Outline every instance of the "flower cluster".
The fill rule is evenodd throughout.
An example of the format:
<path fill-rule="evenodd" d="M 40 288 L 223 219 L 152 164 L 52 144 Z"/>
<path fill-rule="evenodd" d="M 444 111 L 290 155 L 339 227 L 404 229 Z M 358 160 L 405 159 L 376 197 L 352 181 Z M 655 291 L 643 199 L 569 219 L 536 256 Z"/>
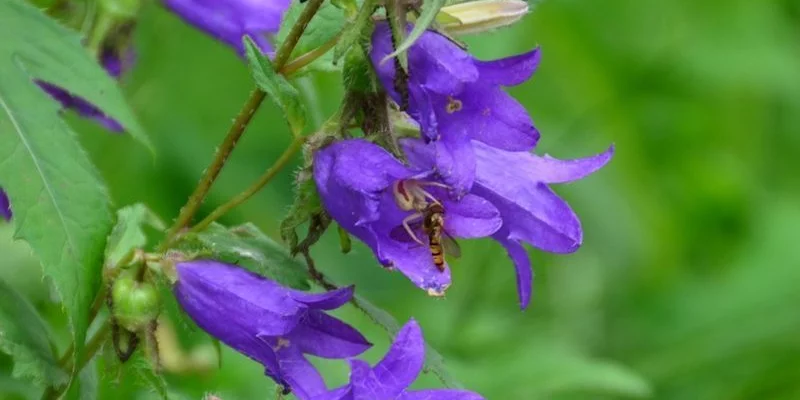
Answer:
<path fill-rule="evenodd" d="M 523 241 L 543 250 L 556 253 L 573 253 L 582 243 L 581 223 L 569 206 L 547 185 L 578 180 L 599 169 L 611 159 L 613 149 L 593 157 L 566 161 L 530 153 L 540 137 L 525 109 L 504 91 L 501 87 L 520 84 L 531 77 L 539 61 L 539 50 L 494 61 L 478 61 L 438 32 L 427 31 L 408 52 L 408 113 L 420 126 L 421 138 L 401 141 L 407 163 L 401 162 L 384 149 L 363 139 L 351 139 L 335 143 L 317 153 L 314 162 L 314 175 L 323 203 L 330 214 L 339 224 L 370 247 L 381 264 L 401 271 L 416 285 L 434 295 L 442 295 L 450 283 L 450 275 L 439 244 L 446 234 L 461 238 L 491 237 L 505 248 L 515 267 L 520 305 L 524 309 L 530 302 L 533 273 Z M 372 61 L 384 88 L 399 103 L 393 63 L 381 62 L 392 49 L 390 29 L 384 24 L 377 26 L 372 38 Z"/>
<path fill-rule="evenodd" d="M 405 137 L 393 154 L 368 138 L 342 138 L 314 151 L 313 176 L 324 209 L 341 227 L 369 246 L 382 266 L 402 272 L 416 285 L 434 296 L 442 296 L 452 281 L 445 255 L 459 252 L 453 238 L 491 238 L 504 247 L 515 268 L 520 307 L 525 309 L 531 301 L 533 270 L 523 242 L 550 253 L 574 253 L 582 243 L 582 229 L 577 215 L 548 185 L 577 181 L 603 167 L 613 156 L 613 148 L 591 157 L 565 161 L 532 153 L 541 137 L 526 109 L 503 89 L 529 81 L 540 61 L 540 49 L 492 61 L 477 60 L 441 33 L 427 30 L 407 52 L 407 74 L 398 77 L 398 63 L 384 61 L 395 49 L 389 24 L 378 21 L 372 34 L 369 58 L 382 88 L 419 127 L 419 137 Z M 235 266 L 213 261 L 179 262 L 174 292 L 183 309 L 204 330 L 264 366 L 266 374 L 301 399 L 326 400 L 472 400 L 482 398 L 473 392 L 457 390 L 407 390 L 423 368 L 424 343 L 419 325 L 413 319 L 402 328 L 385 357 L 374 366 L 354 358 L 371 346 L 355 329 L 325 313 L 344 305 L 352 297 L 352 287 L 316 295 L 292 290 Z M 250 34 L 265 53 L 272 51 L 267 35 L 276 33 L 288 5 L 286 1 L 235 0 L 226 3 L 203 0 L 165 0 L 169 8 L 189 22 L 242 53 L 241 36 Z M 351 371 L 349 384 L 329 390 L 306 356 L 349 360 Z M 521 15 L 518 9 L 507 18 L 515 21 Z"/>
<path fill-rule="evenodd" d="M 372 346 L 356 329 L 325 313 L 348 303 L 353 293 L 353 288 L 344 288 L 319 294 L 313 294 L 286 288 L 272 281 L 236 266 L 208 260 L 197 260 L 176 264 L 177 280 L 173 288 L 176 297 L 183 310 L 203 329 L 229 346 L 263 365 L 266 374 L 283 387 L 285 393 L 293 392 L 300 400 L 368 399 L 373 400 L 416 399 L 437 398 L 459 400 L 473 400 L 482 398 L 470 391 L 434 390 L 411 392 L 405 390 L 417 377 L 424 361 L 424 343 L 419 326 L 412 320 L 397 336 L 395 343 L 384 359 L 373 368 L 361 360 L 349 360 L 353 369 L 350 385 L 329 391 L 319 373 L 304 355 L 310 355 L 332 359 L 343 359 L 357 356 Z"/>

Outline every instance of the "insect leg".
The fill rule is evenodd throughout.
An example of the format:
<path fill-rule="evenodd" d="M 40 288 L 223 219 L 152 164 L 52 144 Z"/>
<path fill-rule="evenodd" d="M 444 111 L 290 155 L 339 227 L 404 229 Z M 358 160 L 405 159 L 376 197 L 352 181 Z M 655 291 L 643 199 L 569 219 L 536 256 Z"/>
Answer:
<path fill-rule="evenodd" d="M 411 238 L 416 242 L 425 247 L 427 244 L 421 241 L 414 232 L 411 228 L 409 224 L 410 222 L 423 216 L 421 213 L 417 212 L 406 217 L 402 222 L 403 226 Z"/>

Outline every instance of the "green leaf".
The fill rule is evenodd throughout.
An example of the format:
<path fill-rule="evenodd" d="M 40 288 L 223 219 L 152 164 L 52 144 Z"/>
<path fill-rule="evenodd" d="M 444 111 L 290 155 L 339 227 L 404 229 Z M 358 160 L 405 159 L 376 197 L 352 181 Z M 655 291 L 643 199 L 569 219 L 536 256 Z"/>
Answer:
<path fill-rule="evenodd" d="M 330 1 L 325 1 L 306 27 L 303 35 L 293 50 L 290 60 L 318 48 L 335 39 L 347 22 L 346 18 L 342 10 L 338 8 Z M 278 43 L 283 43 L 306 5 L 298 0 L 293 0 L 292 4 L 285 14 L 277 38 Z M 310 70 L 335 71 L 339 69 L 333 63 L 333 53 L 329 52 L 303 69 Z"/>
<path fill-rule="evenodd" d="M 345 55 L 352 45 L 357 43 L 368 30 L 367 28 L 371 25 L 371 17 L 375 11 L 377 0 L 365 0 L 354 20 L 345 27 L 341 36 L 334 49 L 333 58 L 334 64 Z"/>
<path fill-rule="evenodd" d="M 288 212 L 280 224 L 280 233 L 283 240 L 288 244 L 290 249 L 296 249 L 299 241 L 296 229 L 300 226 L 310 221 L 313 215 L 323 212 L 321 201 L 314 182 L 311 178 L 310 172 L 301 172 L 295 191 L 295 200 Z"/>
<path fill-rule="evenodd" d="M 139 352 L 132 360 L 129 360 L 132 369 L 138 377 L 141 385 L 154 393 L 157 398 L 164 400 L 170 399 L 167 383 L 163 376 L 157 373 L 153 368 L 152 363 L 143 356 L 143 352 Z"/>
<path fill-rule="evenodd" d="M 296 136 L 300 135 L 305 126 L 306 118 L 305 108 L 303 106 L 300 95 L 296 88 L 284 77 L 275 70 L 271 60 L 264 56 L 249 36 L 245 36 L 243 40 L 246 50 L 246 54 L 252 73 L 254 79 L 257 85 L 268 94 L 270 99 L 276 103 L 282 110 L 293 132 Z"/>
<path fill-rule="evenodd" d="M 16 79 L 21 80 L 16 84 L 31 86 L 27 91 L 9 92 L 10 88 L 2 89 L 4 85 L 0 83 L 0 90 L 6 94 L 11 93 L 19 97 L 27 97 L 24 92 L 42 91 L 32 83 L 32 77 L 55 84 L 88 101 L 119 122 L 131 136 L 148 147 L 152 151 L 152 145 L 145 133 L 127 104 L 117 84 L 81 44 L 82 39 L 79 34 L 64 27 L 47 17 L 38 9 L 20 0 L 0 0 L 0 50 L 0 68 L 3 78 L 0 82 L 6 82 Z M 47 113 L 49 124 L 55 124 L 56 115 L 34 107 L 25 109 L 22 115 L 31 118 L 41 118 Z"/>
<path fill-rule="evenodd" d="M 386 311 L 378 307 L 359 294 L 355 294 L 353 298 L 352 302 L 358 309 L 364 313 L 377 324 L 382 326 L 393 338 L 401 327 L 397 320 L 390 314 Z M 453 377 L 446 369 L 443 356 L 426 342 L 426 358 L 424 371 L 433 373 L 447 388 L 463 388 L 464 386 Z"/>
<path fill-rule="evenodd" d="M 106 260 L 108 265 L 115 266 L 131 251 L 135 249 L 144 247 L 147 243 L 147 237 L 143 228 L 146 226 L 150 226 L 158 230 L 165 230 L 166 226 L 159 218 L 156 214 L 141 203 L 137 203 L 123 208 L 117 211 L 117 221 L 108 239 L 108 244 L 106 250 Z"/>
<path fill-rule="evenodd" d="M 446 0 L 428 0 L 423 3 L 421 12 L 415 23 L 413 28 L 402 43 L 398 45 L 394 52 L 385 57 L 384 61 L 396 56 L 409 49 L 414 43 L 434 22 L 441 8 L 446 4 Z"/>
<path fill-rule="evenodd" d="M 214 258 L 227 262 L 240 264 L 257 273 L 267 277 L 287 286 L 303 290 L 309 290 L 308 275 L 305 265 L 290 256 L 287 250 L 264 234 L 254 225 L 249 223 L 227 229 L 221 225 L 215 223 L 200 233 L 186 235 L 184 240 L 191 244 L 192 241 L 200 243 Z"/>
<path fill-rule="evenodd" d="M 97 369 L 97 357 L 95 357 L 89 361 L 85 367 L 81 371 L 78 377 L 80 383 L 79 392 L 79 400 L 95 400 L 98 398 L 99 386 L 99 375 Z"/>
<path fill-rule="evenodd" d="M 21 295 L 4 281 L 0 279 L 0 351 L 9 354 L 14 361 L 13 377 L 31 379 L 40 386 L 48 385 L 57 386 L 67 383 L 69 377 L 58 365 L 54 352 L 48 328 L 34 307 Z"/>
<path fill-rule="evenodd" d="M 95 170 L 70 129 L 58 116 L 59 106 L 32 82 L 36 78 L 54 83 L 98 105 L 107 113 L 135 131 L 136 126 L 114 82 L 81 46 L 79 36 L 47 18 L 37 9 L 20 0 L 0 0 L 0 76 L 0 161 L 0 183 L 7 192 L 13 205 L 16 238 L 27 241 L 41 262 L 45 274 L 51 277 L 69 318 L 75 346 L 73 357 L 79 359 L 83 351 L 90 307 L 99 286 L 105 243 L 112 226 L 108 195 Z"/>

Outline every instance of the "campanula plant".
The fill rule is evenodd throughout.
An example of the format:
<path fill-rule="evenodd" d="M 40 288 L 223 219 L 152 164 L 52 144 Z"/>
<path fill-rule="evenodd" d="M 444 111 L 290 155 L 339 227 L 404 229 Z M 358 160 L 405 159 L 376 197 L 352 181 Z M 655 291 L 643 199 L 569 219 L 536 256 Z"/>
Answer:
<path fill-rule="evenodd" d="M 449 267 L 461 251 L 455 239 L 492 239 L 502 245 L 515 267 L 520 308 L 531 304 L 533 273 L 525 244 L 547 252 L 568 253 L 578 250 L 584 238 L 577 214 L 549 185 L 579 181 L 603 167 L 612 158 L 613 148 L 592 157 L 564 161 L 534 152 L 541 136 L 526 108 L 505 90 L 529 81 L 541 61 L 540 48 L 484 62 L 472 54 L 452 35 L 481 33 L 517 22 L 528 12 L 527 3 L 516 0 L 481 0 L 444 8 L 442 2 L 286 0 L 165 0 L 158 2 L 182 21 L 233 48 L 247 62 L 255 85 L 185 204 L 168 223 L 141 203 L 118 208 L 89 156 L 61 118 L 59 109 L 71 109 L 115 132 L 124 132 L 153 150 L 124 101 L 116 81 L 134 65 L 134 52 L 130 42 L 134 26 L 150 23 L 138 0 L 102 0 L 97 10 L 64 0 L 43 11 L 21 0 L 0 0 L 0 36 L 10 38 L 0 46 L 0 69 L 13 78 L 0 77 L 0 129 L 11 132 L 0 140 L 0 217 L 13 223 L 16 237 L 30 243 L 63 306 L 69 327 L 43 328 L 35 308 L 8 290 L 0 291 L 0 349 L 25 364 L 44 399 L 93 397 L 96 354 L 105 348 L 104 367 L 120 367 L 119 376 L 145 376 L 155 392 L 167 398 L 180 380 L 161 377 L 217 369 L 222 352 L 215 352 L 214 364 L 183 350 L 189 345 L 176 340 L 176 329 L 195 330 L 245 356 L 269 378 L 257 383 L 302 400 L 480 400 L 483 396 L 450 378 L 422 334 L 421 324 L 412 318 L 402 327 L 354 287 L 326 277 L 328 259 L 315 256 L 315 244 L 335 225 L 343 251 L 350 250 L 351 236 L 369 248 L 378 266 L 399 272 L 430 296 L 443 297 L 449 287 L 458 285 Z M 288 147 L 250 186 L 198 219 L 210 191 L 265 99 L 278 108 L 293 134 Z M 284 247 L 247 220 L 231 227 L 220 224 L 221 216 L 256 195 L 300 153 L 304 162 L 294 177 L 296 198 L 279 227 Z M 325 122 L 315 126 L 306 107 L 314 85 L 300 87 L 291 78 L 321 70 L 342 73 L 343 100 Z M 394 340 L 390 347 L 373 349 L 382 359 L 369 363 L 371 340 L 360 331 L 351 313 L 361 312 L 384 328 Z M 427 364 L 445 387 L 418 389 L 413 385 Z M 350 371 L 346 382 L 331 378 L 323 365 Z M 69 330 L 70 340 L 50 340 L 51 331 Z M 214 392 L 216 379 L 207 379 L 208 392 Z M 297 229 L 308 229 L 301 241 Z"/>

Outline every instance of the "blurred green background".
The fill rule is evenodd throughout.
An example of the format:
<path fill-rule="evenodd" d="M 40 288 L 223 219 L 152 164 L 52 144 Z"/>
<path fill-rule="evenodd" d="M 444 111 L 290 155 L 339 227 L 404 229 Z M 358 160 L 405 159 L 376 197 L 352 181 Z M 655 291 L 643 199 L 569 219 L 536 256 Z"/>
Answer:
<path fill-rule="evenodd" d="M 313 252 L 319 267 L 337 283 L 355 283 L 359 292 L 403 322 L 412 316 L 422 324 L 427 341 L 444 355 L 448 368 L 461 383 L 491 399 L 600 399 L 611 398 L 696 399 L 800 399 L 800 179 L 800 4 L 795 0 L 673 0 L 550 0 L 536 4 L 532 14 L 511 28 L 466 40 L 479 59 L 499 58 L 541 45 L 544 57 L 534 79 L 509 91 L 528 108 L 543 136 L 537 152 L 567 158 L 592 155 L 615 143 L 616 157 L 607 167 L 584 181 L 555 188 L 580 215 L 585 233 L 584 246 L 574 255 L 552 255 L 531 249 L 536 276 L 533 304 L 525 313 L 518 310 L 513 269 L 500 246 L 487 240 L 463 242 L 463 258 L 452 262 L 454 283 L 444 300 L 429 298 L 398 273 L 382 271 L 367 248 L 357 243 L 351 255 L 340 254 L 336 234 L 330 231 Z M 124 81 L 125 91 L 157 148 L 156 160 L 129 138 L 109 135 L 91 123 L 68 117 L 105 177 L 117 207 L 143 201 L 168 221 L 175 217 L 253 85 L 246 67 L 233 52 L 153 4 L 146 9 L 137 28 L 138 65 Z M 202 210 L 202 216 L 253 181 L 288 145 L 290 135 L 276 108 L 269 103 L 260 110 Z M 195 399 L 210 391 L 225 399 L 275 399 L 275 386 L 255 363 L 225 348 L 222 369 L 195 366 L 203 371 L 166 374 L 176 394 Z M 11 227 L 0 225 L 0 277 L 18 287 L 56 327 L 65 348 L 65 320 L 27 246 L 11 242 Z M 229 224 L 251 221 L 277 239 L 279 221 L 292 201 L 292 174 L 287 170 L 251 201 L 223 218 Z M 321 73 L 295 81 L 305 91 L 316 125 L 339 106 L 343 91 L 337 73 Z M 101 371 L 101 399 L 154 398 L 136 375 Z M 374 362 L 384 353 L 390 340 L 383 330 L 350 306 L 337 314 L 360 328 L 376 345 L 366 356 Z M 10 379 L 11 359 L 0 354 L 0 398 L 34 398 L 41 392 L 27 383 Z M 185 321 L 175 320 L 180 347 L 215 359 L 208 337 Z M 330 386 L 344 382 L 348 372 L 344 363 L 321 362 Z M 421 376 L 417 387 L 442 387 L 431 374 Z"/>

